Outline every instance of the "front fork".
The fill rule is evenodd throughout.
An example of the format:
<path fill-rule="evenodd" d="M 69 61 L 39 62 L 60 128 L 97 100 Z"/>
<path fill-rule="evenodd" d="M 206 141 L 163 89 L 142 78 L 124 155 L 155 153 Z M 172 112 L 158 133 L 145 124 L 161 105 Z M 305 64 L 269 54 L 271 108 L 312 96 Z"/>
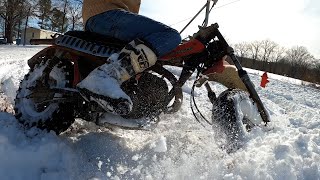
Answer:
<path fill-rule="evenodd" d="M 238 72 L 239 76 L 247 88 L 251 98 L 257 103 L 257 106 L 260 114 L 263 120 L 266 124 L 269 122 L 270 122 L 270 117 L 258 94 L 252 82 L 249 77 L 247 72 L 243 69 L 239 61 L 235 55 L 233 49 L 229 46 L 228 54 L 234 63 L 238 70 Z"/>
<path fill-rule="evenodd" d="M 232 60 L 238 70 L 238 74 L 241 79 L 247 88 L 251 98 L 257 103 L 257 106 L 260 114 L 264 122 L 266 123 L 270 122 L 270 117 L 258 94 L 252 82 L 249 77 L 247 72 L 244 70 L 237 57 L 235 56 L 233 48 L 228 45 L 228 44 L 218 29 L 217 28 L 215 33 L 220 41 L 221 41 L 226 48 L 227 54 Z"/>
<path fill-rule="evenodd" d="M 229 46 L 229 45 L 224 38 L 220 32 L 218 28 L 219 28 L 218 24 L 214 24 L 210 26 L 202 29 L 200 29 L 199 33 L 196 34 L 195 37 L 196 38 L 205 44 L 209 42 L 211 39 L 218 38 L 218 39 L 222 46 L 225 54 L 229 56 L 232 60 L 238 70 L 238 74 L 241 79 L 245 85 L 250 95 L 250 96 L 257 104 L 258 109 L 262 119 L 266 123 L 270 122 L 270 117 L 259 96 L 257 92 L 254 87 L 254 86 L 249 77 L 247 73 L 243 68 L 236 56 L 235 56 L 233 48 Z"/>
<path fill-rule="evenodd" d="M 257 104 L 258 109 L 261 116 L 264 122 L 266 123 L 270 122 L 270 118 L 268 113 L 259 96 L 252 82 L 249 77 L 247 72 L 243 69 L 234 53 L 233 54 L 233 50 L 230 46 L 230 51 L 229 55 L 237 67 L 239 76 L 245 85 L 248 90 L 250 94 L 250 96 Z"/>

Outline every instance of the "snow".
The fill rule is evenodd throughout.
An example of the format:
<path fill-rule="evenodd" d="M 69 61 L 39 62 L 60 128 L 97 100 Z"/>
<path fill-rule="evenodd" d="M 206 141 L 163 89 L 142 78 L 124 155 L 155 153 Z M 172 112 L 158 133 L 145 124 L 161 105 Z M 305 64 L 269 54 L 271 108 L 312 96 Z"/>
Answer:
<path fill-rule="evenodd" d="M 184 102 L 180 111 L 170 115 L 161 115 L 161 121 L 153 131 L 142 131 L 124 130 L 115 128 L 109 129 L 78 119 L 70 129 L 64 134 L 57 136 L 52 132 L 48 133 L 35 129 L 26 132 L 11 113 L 0 112 L 0 180 L 67 180 L 134 179 L 144 179 L 148 180 L 159 179 L 222 179 L 233 180 L 250 179 L 254 180 L 259 179 L 287 180 L 298 179 L 313 180 L 320 179 L 320 90 L 303 86 L 296 79 L 294 82 L 285 77 L 269 75 L 270 82 L 266 88 L 259 87 L 261 72 L 249 70 L 253 82 L 257 87 L 257 91 L 269 112 L 272 121 L 268 127 L 260 128 L 254 128 L 246 137 L 246 145 L 234 153 L 228 154 L 219 148 L 219 139 L 215 139 L 213 130 L 203 127 L 195 121 L 189 106 L 189 96 L 194 77 L 184 85 Z M 11 103 L 20 81 L 28 70 L 27 60 L 44 47 L 34 46 L 21 47 L 15 46 L 0 46 L 0 93 L 6 95 Z M 211 108 L 204 88 L 197 88 L 196 93 L 196 100 L 201 110 L 206 117 L 210 118 Z M 225 88 L 218 84 L 213 84 L 213 89 L 218 92 L 222 92 Z M 181 70 L 170 67 L 170 71 L 177 75 Z"/>

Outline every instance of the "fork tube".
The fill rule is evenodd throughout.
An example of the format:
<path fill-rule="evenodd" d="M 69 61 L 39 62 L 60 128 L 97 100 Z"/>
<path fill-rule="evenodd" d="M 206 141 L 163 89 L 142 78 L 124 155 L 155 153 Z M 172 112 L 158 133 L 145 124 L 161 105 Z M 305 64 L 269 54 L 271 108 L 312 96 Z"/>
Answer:
<path fill-rule="evenodd" d="M 228 44 L 218 29 L 216 29 L 215 33 L 219 40 L 223 45 L 226 52 L 230 57 L 235 65 L 237 67 L 239 76 L 245 85 L 248 90 L 248 91 L 250 94 L 250 96 L 257 104 L 258 109 L 262 118 L 265 123 L 270 122 L 270 118 L 268 113 L 263 104 L 253 84 L 248 75 L 248 74 L 243 68 L 236 56 L 235 56 L 233 48 L 228 45 Z"/>
<path fill-rule="evenodd" d="M 244 83 L 249 92 L 251 97 L 257 104 L 257 106 L 259 110 L 261 116 L 264 122 L 270 122 L 268 113 L 263 104 L 252 82 L 249 77 L 247 72 L 241 67 L 240 70 L 238 67 L 238 72 L 239 76 Z M 240 64 L 236 56 L 233 53 L 229 54 L 229 55 L 234 63 L 238 63 Z"/>

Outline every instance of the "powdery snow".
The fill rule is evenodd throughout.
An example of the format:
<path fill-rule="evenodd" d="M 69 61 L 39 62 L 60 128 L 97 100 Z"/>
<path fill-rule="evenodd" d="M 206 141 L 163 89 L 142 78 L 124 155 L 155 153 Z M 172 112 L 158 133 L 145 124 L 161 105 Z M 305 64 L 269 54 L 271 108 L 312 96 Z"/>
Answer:
<path fill-rule="evenodd" d="M 73 126 L 64 134 L 57 136 L 53 133 L 47 133 L 34 129 L 26 133 L 11 113 L 0 112 L 0 180 L 40 180 L 73 179 L 77 180 L 98 179 L 145 179 L 149 180 L 158 179 L 191 179 L 238 179 L 262 179 L 287 180 L 298 179 L 315 180 L 320 178 L 320 91 L 299 85 L 290 83 L 284 78 L 273 79 L 271 74 L 270 82 L 266 88 L 259 88 L 261 72 L 251 71 L 250 76 L 269 112 L 272 120 L 269 127 L 253 129 L 245 138 L 246 144 L 243 148 L 232 154 L 228 154 L 219 148 L 220 139 L 214 139 L 214 132 L 209 128 L 204 128 L 196 122 L 191 112 L 189 104 L 192 79 L 184 87 L 184 103 L 180 111 L 171 115 L 162 115 L 158 127 L 151 131 L 133 131 L 118 129 L 108 129 L 77 119 Z M 0 46 L 0 79 L 1 83 L 0 92 L 6 95 L 7 101 L 12 102 L 20 80 L 28 70 L 27 59 L 43 48 L 36 46 L 19 47 L 15 46 Z M 211 110 L 210 102 L 206 97 L 205 88 L 198 88 L 196 92 L 196 100 L 201 110 L 206 117 L 210 118 Z M 225 87 L 214 83 L 213 88 L 218 92 L 222 92 Z M 169 69 L 175 74 L 179 75 L 180 69 L 170 67 Z"/>

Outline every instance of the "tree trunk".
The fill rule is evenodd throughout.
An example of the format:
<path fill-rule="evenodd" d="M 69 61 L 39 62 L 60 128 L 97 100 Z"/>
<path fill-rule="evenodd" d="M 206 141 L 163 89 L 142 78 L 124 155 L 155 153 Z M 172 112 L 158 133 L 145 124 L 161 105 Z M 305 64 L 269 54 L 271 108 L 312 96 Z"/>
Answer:
<path fill-rule="evenodd" d="M 62 33 L 66 32 L 65 31 L 64 26 L 65 26 L 66 16 L 67 4 L 67 0 L 65 0 L 64 8 L 63 13 L 62 26 L 61 31 L 62 29 Z"/>
<path fill-rule="evenodd" d="M 72 26 L 71 30 L 74 31 L 75 27 L 75 20 L 76 22 L 75 17 L 72 17 Z"/>
<path fill-rule="evenodd" d="M 21 40 L 21 27 L 22 19 L 23 18 L 19 19 L 18 30 L 17 38 Z M 16 42 L 17 45 L 19 45 L 21 44 L 18 44 L 17 39 Z"/>
<path fill-rule="evenodd" d="M 26 33 L 28 25 L 29 16 L 30 16 L 31 7 L 29 7 L 26 19 L 25 27 L 24 31 L 24 35 L 23 46 L 27 45 L 26 44 Z"/>
<path fill-rule="evenodd" d="M 13 25 L 11 21 L 6 21 L 5 33 L 5 37 L 7 41 L 7 43 L 12 44 L 13 42 Z"/>
<path fill-rule="evenodd" d="M 24 34 L 23 46 L 27 45 L 26 44 L 26 34 L 28 22 L 29 16 L 27 16 L 25 25 Z"/>

